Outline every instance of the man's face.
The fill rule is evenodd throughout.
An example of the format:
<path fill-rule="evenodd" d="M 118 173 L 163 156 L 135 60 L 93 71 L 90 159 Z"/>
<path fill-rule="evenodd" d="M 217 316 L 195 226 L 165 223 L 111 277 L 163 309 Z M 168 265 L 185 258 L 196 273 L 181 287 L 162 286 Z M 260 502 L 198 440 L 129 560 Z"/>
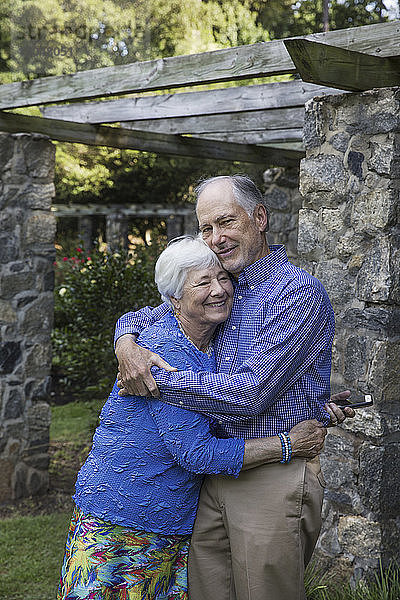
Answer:
<path fill-rule="evenodd" d="M 267 215 L 265 209 L 262 205 L 257 206 L 252 217 L 238 204 L 234 198 L 230 182 L 225 180 L 215 182 L 208 185 L 198 197 L 197 214 L 201 234 L 204 240 L 218 256 L 224 268 L 237 278 L 243 269 L 266 255 L 269 251 L 264 232 L 267 226 Z"/>

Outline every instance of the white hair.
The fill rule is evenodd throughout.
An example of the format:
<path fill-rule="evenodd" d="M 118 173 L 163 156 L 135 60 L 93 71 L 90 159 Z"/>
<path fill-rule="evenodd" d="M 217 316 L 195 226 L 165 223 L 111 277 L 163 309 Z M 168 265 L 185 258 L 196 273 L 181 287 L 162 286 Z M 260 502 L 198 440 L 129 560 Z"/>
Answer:
<path fill-rule="evenodd" d="M 247 213 L 251 217 L 253 216 L 255 208 L 260 204 L 264 206 L 266 210 L 269 223 L 269 218 L 270 212 L 269 207 L 263 195 L 249 176 L 240 174 L 234 174 L 236 175 L 219 176 L 208 178 L 202 181 L 195 187 L 194 191 L 196 196 L 196 200 L 198 201 L 200 195 L 205 189 L 209 185 L 215 182 L 225 180 L 231 184 L 233 195 L 236 201 Z"/>
<path fill-rule="evenodd" d="M 212 266 L 222 266 L 217 256 L 201 238 L 188 235 L 189 236 L 181 236 L 170 241 L 167 247 L 160 255 L 155 266 L 155 281 L 162 299 L 172 307 L 173 307 L 170 297 L 181 298 L 184 285 L 189 271 L 193 269 L 205 269 Z"/>

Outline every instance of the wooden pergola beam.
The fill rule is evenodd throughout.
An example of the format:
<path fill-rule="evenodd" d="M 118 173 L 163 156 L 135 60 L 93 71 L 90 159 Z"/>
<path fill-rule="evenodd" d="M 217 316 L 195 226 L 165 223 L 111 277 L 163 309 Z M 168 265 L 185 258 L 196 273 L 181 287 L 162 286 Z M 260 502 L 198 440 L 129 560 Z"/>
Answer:
<path fill-rule="evenodd" d="M 164 89 L 267 76 L 286 73 L 294 73 L 296 69 L 288 53 L 282 40 L 197 54 L 181 56 L 78 72 L 68 75 L 47 77 L 0 86 L 0 109 L 102 97 L 130 93 Z M 308 39 L 368 53 L 384 56 L 396 55 L 398 51 L 399 21 L 311 35 Z"/>
<path fill-rule="evenodd" d="M 194 205 L 167 205 L 153 204 L 150 202 L 145 205 L 137 205 L 133 204 L 127 205 L 111 204 L 113 205 L 92 204 L 92 203 L 84 205 L 78 204 L 53 204 L 50 209 L 56 216 L 63 217 L 74 217 L 79 218 L 84 216 L 101 215 L 110 215 L 119 214 L 126 217 L 130 217 L 145 218 L 154 216 L 157 217 L 168 217 L 172 215 L 181 216 L 192 215 L 194 211 Z"/>
<path fill-rule="evenodd" d="M 65 105 L 47 106 L 42 108 L 42 114 L 46 117 L 92 123 L 109 123 L 125 121 L 156 120 L 220 114 L 231 114 L 244 111 L 255 111 L 291 107 L 303 107 L 306 101 L 316 96 L 339 93 L 336 89 L 311 84 L 296 80 L 292 81 L 261 85 L 241 86 L 230 88 L 174 94 L 166 94 L 153 96 L 124 98 L 110 101 L 76 103 Z"/>
<path fill-rule="evenodd" d="M 374 88 L 400 86 L 400 55 L 391 57 L 375 56 L 311 41 L 304 39 L 289 39 L 284 42 L 301 77 L 305 81 L 352 91 L 364 91 Z"/>
<path fill-rule="evenodd" d="M 218 160 L 240 161 L 253 163 L 272 164 L 285 166 L 296 164 L 305 154 L 299 151 L 281 150 L 276 150 L 259 146 L 213 141 L 173 135 L 133 130 L 60 120 L 28 116 L 0 111 L 0 131 L 16 133 L 24 132 L 44 134 L 55 140 L 86 144 L 91 145 L 140 150 L 150 152 L 217 159 Z"/>

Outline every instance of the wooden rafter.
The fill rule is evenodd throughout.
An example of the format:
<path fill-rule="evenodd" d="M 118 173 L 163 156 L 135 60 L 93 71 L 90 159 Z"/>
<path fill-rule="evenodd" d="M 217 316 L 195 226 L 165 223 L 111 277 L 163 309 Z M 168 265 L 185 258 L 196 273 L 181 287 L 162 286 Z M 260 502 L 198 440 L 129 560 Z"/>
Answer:
<path fill-rule="evenodd" d="M 298 151 L 283 150 L 250 145 L 213 141 L 173 135 L 133 130 L 60 120 L 9 113 L 0 111 L 0 131 L 38 133 L 46 135 L 52 139 L 98 146 L 108 146 L 118 148 L 126 148 L 158 153 L 200 157 L 222 160 L 281 165 L 283 166 L 297 164 L 304 154 Z"/>
<path fill-rule="evenodd" d="M 267 76 L 285 73 L 294 73 L 296 69 L 288 53 L 282 40 L 281 40 L 198 54 L 168 58 L 79 72 L 69 75 L 48 77 L 17 83 L 7 84 L 0 87 L 0 109 L 92 98 L 170 88 Z M 308 39 L 381 56 L 389 56 L 398 54 L 400 26 L 398 21 L 330 32 L 308 36 Z"/>
<path fill-rule="evenodd" d="M 375 56 L 311 41 L 304 39 L 291 39 L 284 42 L 303 80 L 317 84 L 330 86 L 351 91 L 362 91 L 374 88 L 400 86 L 400 55 L 391 57 Z M 396 53 L 400 53 L 400 38 L 398 42 L 399 46 Z"/>
<path fill-rule="evenodd" d="M 238 112 L 297 107 L 303 107 L 306 101 L 316 96 L 338 93 L 336 89 L 319 86 L 297 80 L 292 81 L 260 85 L 240 86 L 231 88 L 183 93 L 158 95 L 154 96 L 125 98 L 109 101 L 78 103 L 43 107 L 42 112 L 45 117 L 92 123 L 110 123 L 124 121 L 154 120 L 210 115 L 233 114 Z"/>

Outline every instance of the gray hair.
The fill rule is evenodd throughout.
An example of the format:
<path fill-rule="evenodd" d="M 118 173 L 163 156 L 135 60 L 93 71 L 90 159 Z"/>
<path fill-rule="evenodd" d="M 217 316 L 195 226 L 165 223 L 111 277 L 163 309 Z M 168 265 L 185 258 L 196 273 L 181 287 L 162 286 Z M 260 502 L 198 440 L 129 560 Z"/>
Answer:
<path fill-rule="evenodd" d="M 196 196 L 196 202 L 198 202 L 199 197 L 206 187 L 214 182 L 226 180 L 231 184 L 233 195 L 236 201 L 247 213 L 251 217 L 253 216 L 256 206 L 261 204 L 265 207 L 269 221 L 270 212 L 269 207 L 263 195 L 251 178 L 247 175 L 235 174 L 236 175 L 219 176 L 208 178 L 202 181 L 195 187 L 194 192 Z"/>
<path fill-rule="evenodd" d="M 167 247 L 160 255 L 155 266 L 155 281 L 162 299 L 172 307 L 171 296 L 177 299 L 181 298 L 183 289 L 188 273 L 191 269 L 204 269 L 213 266 L 222 266 L 217 256 L 200 237 L 188 236 L 181 236 L 170 241 Z"/>

